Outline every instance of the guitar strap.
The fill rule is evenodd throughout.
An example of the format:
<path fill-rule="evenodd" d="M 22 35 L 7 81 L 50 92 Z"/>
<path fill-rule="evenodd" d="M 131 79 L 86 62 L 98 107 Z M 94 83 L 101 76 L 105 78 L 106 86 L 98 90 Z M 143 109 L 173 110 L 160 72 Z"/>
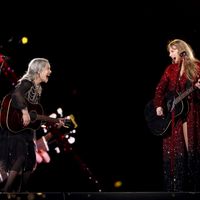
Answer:
<path fill-rule="evenodd" d="M 178 83 L 180 79 L 180 74 L 181 70 L 182 60 L 181 60 L 178 66 L 179 69 L 177 74 L 175 88 L 175 93 L 179 91 L 176 89 L 179 89 L 179 84 Z"/>
<path fill-rule="evenodd" d="M 189 80 L 187 80 L 186 85 L 186 90 L 192 87 L 192 82 Z"/>

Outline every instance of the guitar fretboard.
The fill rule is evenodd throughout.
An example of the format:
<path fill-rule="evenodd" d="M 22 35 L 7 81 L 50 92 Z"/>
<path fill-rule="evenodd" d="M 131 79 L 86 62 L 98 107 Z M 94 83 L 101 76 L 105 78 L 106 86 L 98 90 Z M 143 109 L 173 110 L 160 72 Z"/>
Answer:
<path fill-rule="evenodd" d="M 39 120 L 53 123 L 58 123 L 59 121 L 59 119 L 57 118 L 53 118 L 43 115 L 41 115 L 37 114 L 37 120 Z"/>
<path fill-rule="evenodd" d="M 174 103 L 175 105 L 179 103 L 182 99 L 189 95 L 189 94 L 195 90 L 195 88 L 194 87 L 190 87 L 190 88 L 177 97 L 176 98 L 174 101 Z"/>

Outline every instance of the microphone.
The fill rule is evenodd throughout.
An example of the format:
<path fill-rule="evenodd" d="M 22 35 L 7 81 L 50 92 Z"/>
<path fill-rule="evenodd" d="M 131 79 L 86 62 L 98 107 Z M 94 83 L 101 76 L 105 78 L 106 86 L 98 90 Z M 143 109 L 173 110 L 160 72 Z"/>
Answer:
<path fill-rule="evenodd" d="M 179 54 L 181 58 L 182 57 L 185 57 L 187 55 L 186 52 L 187 51 L 184 51 Z"/>

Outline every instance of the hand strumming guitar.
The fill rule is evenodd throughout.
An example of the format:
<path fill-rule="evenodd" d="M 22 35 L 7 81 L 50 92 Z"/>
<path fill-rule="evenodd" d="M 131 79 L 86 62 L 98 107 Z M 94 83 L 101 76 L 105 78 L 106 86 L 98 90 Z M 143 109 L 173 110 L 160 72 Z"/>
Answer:
<path fill-rule="evenodd" d="M 157 106 L 156 111 L 157 116 L 163 116 L 164 115 L 163 110 L 163 108 L 162 107 L 158 107 Z M 195 88 L 196 86 L 199 90 L 200 88 L 200 79 L 197 79 L 199 80 L 195 83 Z"/>
<path fill-rule="evenodd" d="M 22 116 L 23 124 L 24 126 L 28 126 L 28 125 L 30 122 L 31 121 L 29 113 L 27 108 L 23 109 L 22 110 Z"/>
<path fill-rule="evenodd" d="M 65 122 L 65 118 L 58 118 L 58 121 L 55 125 L 58 129 L 64 126 Z"/>

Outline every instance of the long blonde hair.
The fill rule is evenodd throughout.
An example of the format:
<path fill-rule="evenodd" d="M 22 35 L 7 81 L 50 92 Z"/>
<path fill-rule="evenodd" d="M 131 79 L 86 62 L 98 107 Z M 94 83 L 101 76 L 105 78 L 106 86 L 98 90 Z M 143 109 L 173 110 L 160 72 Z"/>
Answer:
<path fill-rule="evenodd" d="M 184 63 L 185 71 L 187 78 L 191 81 L 195 81 L 197 79 L 198 75 L 198 69 L 197 62 L 199 62 L 199 61 L 195 56 L 193 50 L 189 44 L 184 41 L 180 39 L 175 39 L 173 40 L 168 42 L 167 47 L 168 52 L 170 47 L 175 46 L 177 48 L 180 55 L 184 56 Z"/>

